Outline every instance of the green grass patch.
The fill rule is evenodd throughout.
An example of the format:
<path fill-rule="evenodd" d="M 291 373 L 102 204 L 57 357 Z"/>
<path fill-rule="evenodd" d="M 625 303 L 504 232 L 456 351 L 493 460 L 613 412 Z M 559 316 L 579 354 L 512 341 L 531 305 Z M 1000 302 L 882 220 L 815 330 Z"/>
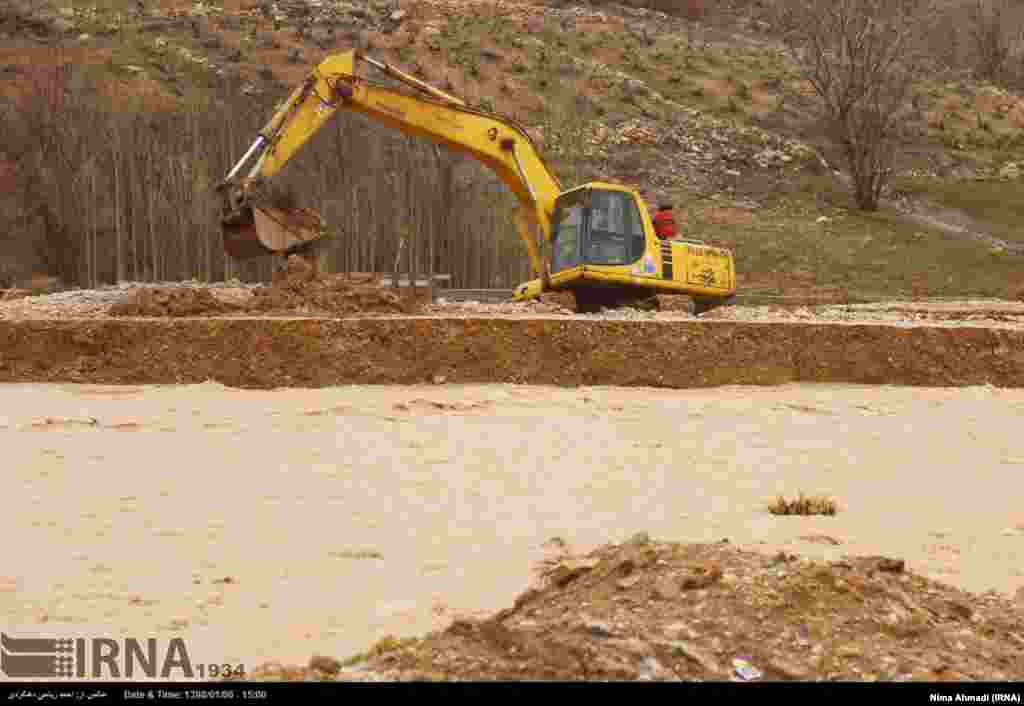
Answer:
<path fill-rule="evenodd" d="M 894 211 L 863 212 L 854 208 L 849 194 L 841 184 L 830 184 L 828 178 L 805 178 L 789 192 L 766 198 L 763 207 L 744 216 L 742 211 L 728 207 L 724 201 L 678 197 L 676 202 L 690 211 L 680 230 L 686 235 L 734 249 L 741 291 L 745 282 L 755 282 L 757 289 L 779 294 L 803 292 L 810 287 L 846 290 L 850 295 L 1011 297 L 1020 287 L 1024 257 L 993 253 L 991 248 L 975 240 L 919 225 Z"/>
<path fill-rule="evenodd" d="M 355 654 L 341 661 L 342 667 L 349 667 L 357 665 L 384 654 L 400 650 L 412 648 L 420 644 L 422 640 L 415 638 L 400 639 L 390 635 L 388 635 L 377 642 L 366 651 Z"/>

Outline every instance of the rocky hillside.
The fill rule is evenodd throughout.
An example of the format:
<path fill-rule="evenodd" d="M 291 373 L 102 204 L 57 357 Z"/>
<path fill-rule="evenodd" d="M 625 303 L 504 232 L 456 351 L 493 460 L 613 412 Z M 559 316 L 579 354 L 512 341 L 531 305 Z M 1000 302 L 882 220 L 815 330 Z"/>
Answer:
<path fill-rule="evenodd" d="M 1024 166 L 1024 100 L 1004 89 L 941 76 L 923 77 L 915 93 L 915 123 L 906 133 L 893 195 L 881 213 L 865 214 L 852 209 L 840 171 L 842 163 L 819 132 L 814 100 L 754 3 L 724 3 L 695 22 L 683 14 L 620 5 L 464 0 L 408 0 L 401 2 L 306 0 L 201 2 L 98 0 L 93 4 L 7 0 L 0 29 L 1 89 L 11 98 L 28 89 L 46 66 L 68 62 L 90 65 L 114 104 L 138 96 L 131 109 L 177 110 L 204 87 L 226 83 L 242 95 L 282 95 L 327 54 L 356 46 L 484 107 L 508 114 L 527 124 L 567 183 L 600 177 L 635 185 L 654 198 L 673 198 L 681 207 L 684 231 L 736 248 L 742 287 L 763 292 L 833 288 L 881 294 L 1013 296 L 1024 287 L 1017 221 L 1021 192 L 1018 163 Z"/>

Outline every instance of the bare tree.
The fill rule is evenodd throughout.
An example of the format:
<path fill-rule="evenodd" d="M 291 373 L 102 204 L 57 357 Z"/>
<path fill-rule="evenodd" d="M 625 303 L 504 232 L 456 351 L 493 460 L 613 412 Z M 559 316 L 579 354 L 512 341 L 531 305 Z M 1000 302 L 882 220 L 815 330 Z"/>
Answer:
<path fill-rule="evenodd" d="M 974 0 L 968 7 L 967 29 L 970 45 L 973 51 L 975 73 L 979 79 L 997 82 L 1005 78 L 1011 53 L 1008 22 L 1011 8 L 1008 0 Z"/>
<path fill-rule="evenodd" d="M 684 11 L 684 15 L 687 20 L 686 30 L 687 34 L 687 44 L 692 49 L 694 43 L 693 38 L 695 28 L 698 23 L 705 18 L 706 13 L 706 9 L 704 0 L 686 0 Z"/>
<path fill-rule="evenodd" d="M 897 138 L 904 125 L 912 83 L 923 73 L 925 57 L 922 46 L 932 0 L 778 0 L 776 23 L 784 30 L 784 40 L 801 71 L 803 79 L 811 85 L 821 104 L 825 129 L 829 138 L 841 151 L 851 174 L 855 200 L 862 210 L 876 210 L 892 170 Z"/>

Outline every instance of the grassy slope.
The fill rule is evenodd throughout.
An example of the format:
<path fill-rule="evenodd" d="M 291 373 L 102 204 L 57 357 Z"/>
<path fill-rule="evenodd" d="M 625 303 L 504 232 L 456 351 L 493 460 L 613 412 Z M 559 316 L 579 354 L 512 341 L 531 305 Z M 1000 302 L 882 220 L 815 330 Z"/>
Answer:
<path fill-rule="evenodd" d="M 509 113 L 530 124 L 548 107 L 581 93 L 591 99 L 586 119 L 605 121 L 643 116 L 656 121 L 670 121 L 677 108 L 630 96 L 617 80 L 595 67 L 596 62 L 640 80 L 673 103 L 742 125 L 761 124 L 822 146 L 804 107 L 780 96 L 801 92 L 792 67 L 780 51 L 761 39 L 716 41 L 704 47 L 699 31 L 693 38 L 681 27 L 650 20 L 651 44 L 635 31 L 638 21 L 609 16 L 605 22 L 580 22 L 568 30 L 554 22 L 494 16 L 488 5 L 475 14 L 446 13 L 427 6 L 408 4 L 409 18 L 391 34 L 371 33 L 371 53 L 402 66 L 477 103 Z M 794 168 L 777 176 L 782 180 L 768 193 L 739 177 L 732 192 L 714 200 L 696 195 L 680 181 L 673 191 L 678 203 L 687 205 L 684 229 L 690 234 L 735 247 L 743 287 L 789 290 L 838 288 L 871 293 L 1011 295 L 1024 288 L 1024 258 L 993 252 L 991 248 L 907 222 L 892 210 L 867 215 L 853 209 L 845 192 L 828 176 L 813 176 Z M 157 33 L 137 32 L 129 22 L 110 32 L 116 12 L 133 4 L 125 0 L 101 0 L 97 17 L 79 22 L 94 38 L 81 45 L 101 59 L 92 68 L 110 77 L 113 96 L 127 96 L 126 81 L 143 88 L 150 109 L 167 109 L 201 84 L 206 70 L 175 53 L 178 46 L 237 71 L 241 83 L 258 81 L 258 69 L 269 65 L 276 80 L 293 85 L 325 54 L 348 45 L 344 39 L 328 51 L 298 40 L 289 24 L 274 35 L 280 46 L 264 49 L 245 41 L 245 27 L 273 35 L 271 21 L 256 15 L 244 18 L 242 31 L 223 29 L 215 13 L 210 26 L 222 41 L 221 49 L 205 49 L 183 26 Z M 1024 101 L 976 85 L 931 83 L 920 85 L 920 132 L 906 147 L 905 170 L 943 162 L 997 169 L 1008 161 L 1024 160 Z M 1016 224 L 1024 210 L 1021 181 L 963 181 L 950 176 L 900 178 L 901 190 L 968 213 L 979 227 L 1005 240 L 1024 240 Z M 729 201 L 757 190 L 759 207 L 753 210 L 736 209 Z M 192 3 L 175 0 L 160 3 L 160 11 L 188 9 Z M 304 60 L 296 65 L 285 58 L 292 47 L 302 47 Z M 243 60 L 233 65 L 223 59 L 236 46 L 243 50 Z M 250 4 L 225 0 L 224 10 L 236 13 Z M 586 60 L 581 69 L 570 70 L 570 56 Z M 153 48 L 158 36 L 169 44 L 162 50 Z"/>
<path fill-rule="evenodd" d="M 770 198 L 761 210 L 750 212 L 705 202 L 691 207 L 690 230 L 710 240 L 727 243 L 735 248 L 742 285 L 747 291 L 809 293 L 825 290 L 867 296 L 1011 296 L 1024 290 L 1023 257 L 1011 256 L 964 238 L 914 224 L 888 208 L 870 214 L 855 210 L 844 192 L 814 179 L 806 179 L 803 190 Z M 819 201 L 823 193 L 830 196 L 832 203 Z"/>

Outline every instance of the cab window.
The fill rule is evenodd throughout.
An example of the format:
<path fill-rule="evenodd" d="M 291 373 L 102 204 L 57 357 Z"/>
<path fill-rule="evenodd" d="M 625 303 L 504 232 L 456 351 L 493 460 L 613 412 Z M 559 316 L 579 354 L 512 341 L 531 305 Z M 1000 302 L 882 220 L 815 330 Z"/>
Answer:
<path fill-rule="evenodd" d="M 642 256 L 644 249 L 644 232 L 639 211 L 633 198 L 628 193 L 622 192 L 593 190 L 590 204 L 590 220 L 585 257 L 587 264 L 602 265 L 626 265 L 636 261 Z"/>
<path fill-rule="evenodd" d="M 584 208 L 582 201 L 581 194 L 573 194 L 559 200 L 556 210 L 553 236 L 552 259 L 551 271 L 556 272 L 578 266 L 580 262 L 580 248 L 582 239 L 584 219 Z"/>

